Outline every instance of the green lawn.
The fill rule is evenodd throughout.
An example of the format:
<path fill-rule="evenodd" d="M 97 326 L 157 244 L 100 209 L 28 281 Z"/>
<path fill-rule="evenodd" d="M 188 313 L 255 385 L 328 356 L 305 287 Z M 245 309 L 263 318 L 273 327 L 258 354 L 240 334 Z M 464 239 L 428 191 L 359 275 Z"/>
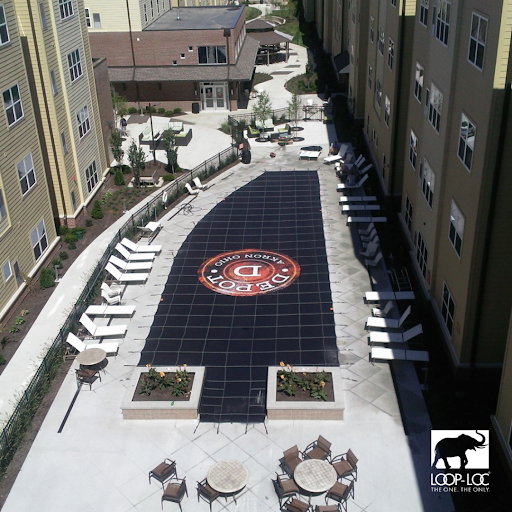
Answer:
<path fill-rule="evenodd" d="M 252 7 L 246 7 L 245 11 L 246 15 L 246 21 L 249 21 L 256 18 L 262 14 L 260 10 L 256 8 Z"/>

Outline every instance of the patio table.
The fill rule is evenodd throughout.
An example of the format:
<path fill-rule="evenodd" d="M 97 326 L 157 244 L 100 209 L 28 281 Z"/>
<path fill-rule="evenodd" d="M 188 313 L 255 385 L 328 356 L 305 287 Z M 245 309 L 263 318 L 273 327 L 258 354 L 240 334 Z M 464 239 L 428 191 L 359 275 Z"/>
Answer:
<path fill-rule="evenodd" d="M 91 348 L 85 350 L 77 355 L 76 360 L 79 364 L 86 366 L 92 366 L 100 363 L 105 360 L 107 354 L 106 351 L 100 348 Z"/>
<path fill-rule="evenodd" d="M 240 462 L 236 460 L 223 460 L 212 466 L 208 472 L 207 477 L 208 484 L 215 490 L 223 494 L 233 494 L 244 488 L 248 480 L 249 473 L 246 467 Z"/>
<path fill-rule="evenodd" d="M 333 466 L 326 460 L 311 459 L 301 462 L 294 471 L 293 478 L 298 486 L 309 493 L 323 493 L 330 489 L 337 481 L 337 473 Z"/>

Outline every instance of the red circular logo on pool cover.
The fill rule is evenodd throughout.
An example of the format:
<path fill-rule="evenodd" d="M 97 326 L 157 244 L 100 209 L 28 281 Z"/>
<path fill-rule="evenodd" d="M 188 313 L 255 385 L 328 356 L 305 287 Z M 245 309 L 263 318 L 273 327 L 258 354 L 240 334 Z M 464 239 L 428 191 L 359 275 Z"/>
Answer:
<path fill-rule="evenodd" d="M 220 254 L 204 262 L 198 270 L 199 281 L 208 288 L 219 293 L 237 296 L 250 296 L 272 292 L 287 287 L 295 281 L 300 274 L 300 266 L 295 260 L 283 254 L 270 251 L 254 249 L 247 249 L 239 251 L 233 251 Z"/>

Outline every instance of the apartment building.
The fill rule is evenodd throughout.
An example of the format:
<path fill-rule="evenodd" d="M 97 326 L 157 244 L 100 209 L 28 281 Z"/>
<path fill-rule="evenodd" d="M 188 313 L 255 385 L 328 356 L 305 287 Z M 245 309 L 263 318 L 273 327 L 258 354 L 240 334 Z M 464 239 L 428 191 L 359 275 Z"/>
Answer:
<path fill-rule="evenodd" d="M 128 99 L 129 103 L 138 107 L 157 103 L 165 109 L 180 108 L 187 111 L 195 110 L 237 110 L 239 102 L 245 100 L 246 82 L 251 81 L 259 43 L 254 39 L 246 36 L 244 6 L 233 5 L 180 8 L 170 8 L 168 1 L 127 3 L 122 0 L 113 0 L 107 4 L 98 1 L 97 7 L 89 0 L 93 15 L 97 9 L 101 20 L 101 28 L 90 28 L 90 38 L 93 56 L 107 58 L 110 80 L 120 94 Z"/>
<path fill-rule="evenodd" d="M 5 0 L 0 6 L 0 87 L 2 92 L 3 112 L 0 116 L 0 146 L 2 150 L 0 157 L 0 264 L 2 269 L 0 292 L 0 318 L 4 316 L 7 309 L 18 291 L 24 284 L 24 277 L 33 275 L 57 241 L 57 237 L 50 197 L 50 192 L 46 172 L 46 164 L 39 140 L 37 116 L 31 93 L 31 89 L 24 62 L 22 42 L 16 20 L 16 14 L 13 1 Z"/>

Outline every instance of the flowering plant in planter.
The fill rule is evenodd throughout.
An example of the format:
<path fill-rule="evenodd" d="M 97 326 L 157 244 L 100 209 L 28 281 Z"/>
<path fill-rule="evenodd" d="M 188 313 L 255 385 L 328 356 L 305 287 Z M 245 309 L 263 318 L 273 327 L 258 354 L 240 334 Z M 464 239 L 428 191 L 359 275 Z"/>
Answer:
<path fill-rule="evenodd" d="M 324 389 L 326 382 L 329 382 L 329 373 L 324 371 L 297 373 L 295 369 L 289 364 L 283 362 L 279 362 L 282 369 L 277 371 L 277 391 L 283 392 L 289 396 L 295 396 L 297 388 L 303 391 L 308 391 L 311 397 L 327 401 L 327 396 Z"/>
<path fill-rule="evenodd" d="M 151 392 L 157 388 L 162 389 L 170 388 L 172 396 L 181 396 L 187 394 L 188 385 L 191 377 L 187 371 L 187 365 L 185 364 L 178 370 L 173 373 L 170 372 L 166 373 L 162 371 L 159 372 L 149 364 L 146 365 L 149 369 L 148 373 L 142 377 L 140 394 L 152 395 Z"/>

